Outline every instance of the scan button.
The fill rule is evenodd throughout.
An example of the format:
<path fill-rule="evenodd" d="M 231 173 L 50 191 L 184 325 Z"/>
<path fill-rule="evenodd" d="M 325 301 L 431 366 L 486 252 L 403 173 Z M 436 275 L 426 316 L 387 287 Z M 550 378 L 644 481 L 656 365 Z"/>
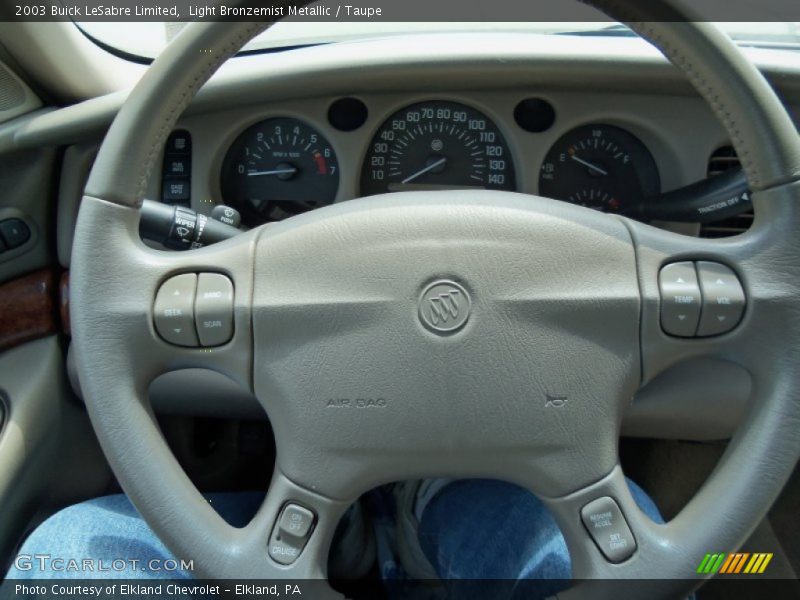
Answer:
<path fill-rule="evenodd" d="M 197 332 L 201 345 L 207 347 L 219 346 L 228 342 L 233 337 L 233 312 L 234 294 L 233 285 L 230 279 L 224 275 L 216 273 L 200 273 L 198 277 L 197 290 L 195 304 L 195 313 Z"/>

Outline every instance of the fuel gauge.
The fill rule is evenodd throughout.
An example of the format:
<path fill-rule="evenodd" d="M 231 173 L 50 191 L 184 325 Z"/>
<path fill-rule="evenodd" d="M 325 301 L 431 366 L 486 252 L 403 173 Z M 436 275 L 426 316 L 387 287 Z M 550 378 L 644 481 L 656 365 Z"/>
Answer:
<path fill-rule="evenodd" d="M 660 179 L 657 167 L 651 153 L 639 139 L 624 129 L 615 126 L 599 124 L 590 124 L 573 129 L 561 137 L 548 152 L 541 167 L 539 182 L 539 195 L 565 201 L 603 211 L 624 214 L 638 211 L 645 199 L 657 195 L 660 191 Z"/>

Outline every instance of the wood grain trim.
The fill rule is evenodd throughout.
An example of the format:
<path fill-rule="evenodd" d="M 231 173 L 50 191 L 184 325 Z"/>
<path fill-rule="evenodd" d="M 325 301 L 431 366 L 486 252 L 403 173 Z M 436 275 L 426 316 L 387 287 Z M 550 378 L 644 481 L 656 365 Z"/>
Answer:
<path fill-rule="evenodd" d="M 63 333 L 68 336 L 71 336 L 71 326 L 69 308 L 69 271 L 64 271 L 61 275 L 59 286 L 59 291 L 58 295 L 59 303 L 59 314 Z"/>
<path fill-rule="evenodd" d="M 48 269 L 35 272 L 15 280 L 0 285 L 0 351 L 4 351 L 27 342 L 56 333 L 59 329 L 56 305 L 56 276 L 54 271 Z"/>

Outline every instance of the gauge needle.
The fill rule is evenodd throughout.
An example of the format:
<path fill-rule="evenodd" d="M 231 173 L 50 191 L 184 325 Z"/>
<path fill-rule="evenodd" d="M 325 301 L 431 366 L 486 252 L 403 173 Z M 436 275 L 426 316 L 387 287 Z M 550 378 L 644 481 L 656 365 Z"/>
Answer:
<path fill-rule="evenodd" d="M 571 159 L 587 167 L 588 168 L 593 170 L 602 175 L 607 176 L 608 172 L 601 168 L 589 162 L 584 160 L 573 154 L 572 153 Z"/>
<path fill-rule="evenodd" d="M 446 157 L 443 157 L 435 161 L 413 174 L 407 177 L 401 181 L 402 184 L 406 184 L 416 179 L 422 175 L 431 171 L 442 165 L 447 161 Z"/>
<path fill-rule="evenodd" d="M 297 169 L 293 167 L 284 168 L 264 171 L 250 171 L 246 174 L 249 176 L 261 176 L 282 175 L 286 175 L 295 174 L 297 171 Z"/>

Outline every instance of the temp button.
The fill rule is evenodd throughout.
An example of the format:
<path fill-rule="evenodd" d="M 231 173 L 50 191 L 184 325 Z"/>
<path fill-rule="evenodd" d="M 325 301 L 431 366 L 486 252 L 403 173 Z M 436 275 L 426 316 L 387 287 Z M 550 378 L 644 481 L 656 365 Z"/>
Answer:
<path fill-rule="evenodd" d="M 661 270 L 659 277 L 659 284 L 661 300 L 661 321 L 662 329 L 668 334 L 681 337 L 691 337 L 695 336 L 700 318 L 702 297 L 694 262 L 675 262 L 665 266 Z"/>

